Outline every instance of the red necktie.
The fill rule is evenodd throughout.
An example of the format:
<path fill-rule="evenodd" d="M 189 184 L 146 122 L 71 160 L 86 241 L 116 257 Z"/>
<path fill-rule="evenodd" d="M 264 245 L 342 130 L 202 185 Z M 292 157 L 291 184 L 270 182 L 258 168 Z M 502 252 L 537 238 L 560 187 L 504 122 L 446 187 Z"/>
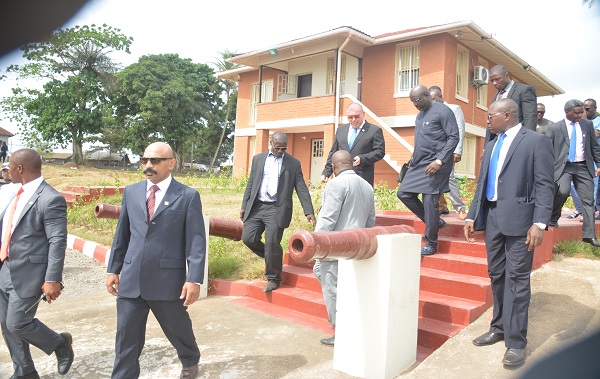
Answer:
<path fill-rule="evenodd" d="M 8 256 L 8 248 L 10 241 L 12 233 L 13 218 L 16 208 L 18 202 L 21 194 L 24 192 L 22 186 L 17 193 L 12 207 L 10 211 L 6 229 L 3 232 L 2 239 L 2 243 L 0 249 L 0 261 L 4 261 Z"/>
<path fill-rule="evenodd" d="M 504 90 L 500 90 L 498 95 L 498 99 L 502 99 L 504 95 L 504 94 L 506 91 Z"/>
<path fill-rule="evenodd" d="M 148 217 L 148 221 L 151 221 L 153 215 L 155 210 L 155 204 L 156 198 L 155 194 L 159 189 L 158 185 L 153 185 L 150 189 L 150 193 L 148 198 L 147 201 Z"/>

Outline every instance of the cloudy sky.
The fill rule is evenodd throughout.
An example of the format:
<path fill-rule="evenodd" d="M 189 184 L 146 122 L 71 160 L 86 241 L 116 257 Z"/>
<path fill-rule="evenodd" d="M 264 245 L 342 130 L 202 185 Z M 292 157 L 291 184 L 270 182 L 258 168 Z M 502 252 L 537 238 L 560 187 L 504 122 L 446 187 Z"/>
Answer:
<path fill-rule="evenodd" d="M 170 0 L 96 0 L 91 2 L 69 21 L 64 28 L 77 25 L 106 24 L 120 29 L 126 35 L 134 38 L 130 54 L 114 55 L 115 59 L 125 65 L 136 62 L 140 56 L 148 54 L 175 53 L 199 63 L 215 62 L 223 50 L 248 52 L 343 26 L 350 26 L 372 36 L 412 28 L 468 20 L 472 21 L 563 89 L 566 95 L 539 98 L 547 107 L 546 117 L 555 121 L 565 116 L 562 109 L 565 102 L 573 97 L 582 100 L 592 97 L 600 102 L 600 1 L 596 0 L 592 8 L 582 5 L 581 0 L 563 0 L 559 2 L 512 0 L 496 1 L 464 0 L 396 1 L 382 0 L 337 2 L 318 0 L 309 0 L 285 2 L 272 0 L 248 1 L 236 0 L 222 1 Z M 0 68 L 5 69 L 9 64 L 20 63 L 20 53 L 17 51 L 0 58 Z M 9 94 L 14 82 L 0 82 L 0 98 Z M 0 126 L 17 133 L 16 128 L 5 120 Z"/>

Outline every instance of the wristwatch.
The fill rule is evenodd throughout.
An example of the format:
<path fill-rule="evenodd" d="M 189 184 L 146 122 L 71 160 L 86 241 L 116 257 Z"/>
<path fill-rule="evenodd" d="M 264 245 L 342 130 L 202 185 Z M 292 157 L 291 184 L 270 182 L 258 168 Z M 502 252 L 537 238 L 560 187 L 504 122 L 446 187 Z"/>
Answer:
<path fill-rule="evenodd" d="M 546 229 L 546 224 L 537 222 L 533 224 L 539 229 L 543 231 Z"/>
<path fill-rule="evenodd" d="M 440 166 L 444 165 L 443 164 L 443 163 L 440 159 L 436 159 L 435 162 L 437 164 Z"/>

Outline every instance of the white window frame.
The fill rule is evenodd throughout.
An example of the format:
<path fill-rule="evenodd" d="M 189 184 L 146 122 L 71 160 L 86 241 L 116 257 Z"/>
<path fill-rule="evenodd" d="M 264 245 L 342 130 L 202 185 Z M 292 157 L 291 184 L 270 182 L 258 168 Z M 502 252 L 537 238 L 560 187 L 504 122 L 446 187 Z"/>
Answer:
<path fill-rule="evenodd" d="M 476 103 L 477 107 L 486 111 L 488 110 L 488 85 L 483 85 L 476 87 Z M 480 57 L 478 60 L 478 65 L 484 67 L 488 70 L 488 62 Z"/>
<path fill-rule="evenodd" d="M 327 67 L 326 90 L 326 94 L 333 94 L 335 87 L 335 59 L 332 57 L 327 59 Z M 341 59 L 340 80 L 340 94 L 345 94 L 345 85 L 346 63 L 346 55 L 342 55 Z"/>
<path fill-rule="evenodd" d="M 469 50 L 460 45 L 457 45 L 457 53 L 456 76 L 456 90 L 455 97 L 458 99 L 468 103 L 469 80 L 469 68 L 468 64 L 469 60 Z"/>
<path fill-rule="evenodd" d="M 465 176 L 469 178 L 475 178 L 475 163 L 476 141 L 476 136 L 474 135 L 465 133 L 463 141 L 463 148 L 462 150 L 461 161 L 455 164 L 454 168 L 456 176 Z"/>
<path fill-rule="evenodd" d="M 288 94 L 297 95 L 297 75 L 278 74 L 277 83 L 277 94 Z"/>
<path fill-rule="evenodd" d="M 396 45 L 395 85 L 395 97 L 408 97 L 411 89 L 419 83 L 420 69 L 420 41 Z"/>

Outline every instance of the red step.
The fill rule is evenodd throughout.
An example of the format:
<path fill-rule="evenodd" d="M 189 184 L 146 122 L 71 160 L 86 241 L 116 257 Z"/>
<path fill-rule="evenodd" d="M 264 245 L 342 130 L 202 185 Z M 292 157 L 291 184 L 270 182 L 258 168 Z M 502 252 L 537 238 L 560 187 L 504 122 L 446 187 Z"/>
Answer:
<path fill-rule="evenodd" d="M 282 278 L 282 284 L 294 287 L 301 288 L 319 293 L 320 294 L 322 293 L 320 284 L 313 273 L 312 269 L 290 265 L 284 265 L 283 270 L 281 274 Z"/>
<path fill-rule="evenodd" d="M 476 241 L 474 243 L 470 243 L 465 240 L 464 236 L 453 236 L 441 235 L 438 241 L 438 251 L 446 253 L 484 258 L 487 259 L 487 254 L 485 246 L 484 237 L 484 233 L 476 233 L 475 236 Z"/>
<path fill-rule="evenodd" d="M 438 253 L 434 255 L 424 257 L 421 262 L 421 267 L 422 267 L 469 275 L 477 276 L 487 278 L 488 276 L 488 271 L 487 260 L 486 258 L 455 254 Z"/>
<path fill-rule="evenodd" d="M 420 291 L 419 296 L 419 316 L 460 325 L 468 325 L 482 314 L 491 304 L 486 302 L 478 301 L 455 297 L 424 291 Z"/>
<path fill-rule="evenodd" d="M 435 293 L 478 301 L 487 302 L 491 297 L 491 287 L 489 278 L 485 278 L 466 275 L 421 267 L 420 290 Z"/>
<path fill-rule="evenodd" d="M 458 333 L 464 326 L 427 318 L 420 317 L 418 322 L 419 328 L 418 332 L 417 345 L 436 350 L 451 337 Z"/>
<path fill-rule="evenodd" d="M 248 288 L 248 296 L 258 300 L 277 305 L 284 306 L 290 309 L 311 315 L 327 319 L 327 313 L 323 297 L 321 293 L 300 288 L 291 287 L 284 284 L 276 290 L 266 293 L 262 291 L 265 282 L 252 283 Z"/>

